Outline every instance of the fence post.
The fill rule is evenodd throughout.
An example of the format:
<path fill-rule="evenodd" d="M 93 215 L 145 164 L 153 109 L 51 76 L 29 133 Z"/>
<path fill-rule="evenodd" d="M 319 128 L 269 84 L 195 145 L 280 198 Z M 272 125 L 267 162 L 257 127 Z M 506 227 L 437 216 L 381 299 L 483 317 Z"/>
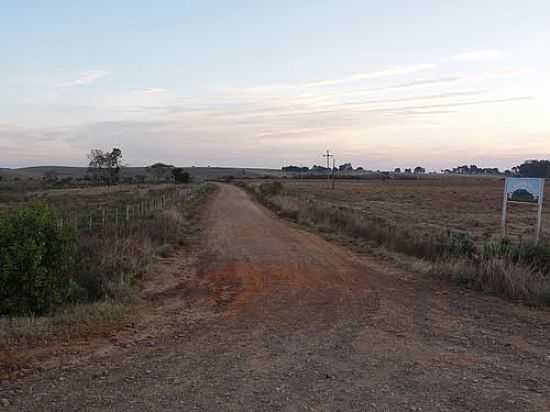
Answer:
<path fill-rule="evenodd" d="M 126 208 L 126 222 L 130 221 L 129 220 L 129 205 L 127 205 Z"/>
<path fill-rule="evenodd" d="M 89 219 L 89 231 L 92 232 L 93 226 L 93 216 L 94 215 L 90 214 Z"/>

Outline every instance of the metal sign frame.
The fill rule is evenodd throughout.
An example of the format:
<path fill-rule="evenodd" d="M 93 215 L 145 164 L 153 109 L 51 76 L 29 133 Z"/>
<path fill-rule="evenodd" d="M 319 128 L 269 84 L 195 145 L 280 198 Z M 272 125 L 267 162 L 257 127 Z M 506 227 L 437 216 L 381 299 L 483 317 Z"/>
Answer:
<path fill-rule="evenodd" d="M 535 239 L 535 243 L 539 243 L 542 224 L 542 209 L 544 197 L 544 188 L 545 178 L 527 178 L 507 177 L 505 180 L 501 223 L 502 229 L 502 235 L 506 236 L 507 232 L 506 228 L 507 218 L 507 207 L 508 203 L 538 204 L 537 221 Z M 539 191 L 537 201 L 521 201 L 508 199 L 509 190 L 508 192 L 509 183 L 515 180 L 516 181 L 522 180 L 529 181 L 538 181 L 538 185 Z"/>

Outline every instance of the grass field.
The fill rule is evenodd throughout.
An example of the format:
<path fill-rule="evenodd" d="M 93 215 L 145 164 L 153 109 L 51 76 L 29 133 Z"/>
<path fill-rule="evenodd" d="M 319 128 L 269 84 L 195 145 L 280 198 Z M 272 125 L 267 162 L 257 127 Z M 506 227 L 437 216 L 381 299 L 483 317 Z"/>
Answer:
<path fill-rule="evenodd" d="M 33 180 L 40 180 L 48 173 L 55 172 L 59 178 L 68 178 L 81 179 L 85 177 L 88 172 L 88 167 L 48 166 L 37 166 L 32 167 L 13 169 L 0 168 L 0 177 L 10 180 L 18 179 L 18 181 Z M 252 168 L 207 167 L 206 167 L 183 167 L 184 171 L 188 172 L 193 180 L 198 181 L 220 178 L 224 176 L 245 177 L 252 177 L 271 176 L 275 177 L 283 175 L 281 171 L 276 169 Z M 145 167 L 123 167 L 120 174 L 121 179 L 143 176 L 147 177 L 148 173 Z"/>
<path fill-rule="evenodd" d="M 338 181 L 335 189 L 330 189 L 327 181 L 302 180 L 238 182 L 252 192 L 263 203 L 284 217 L 323 233 L 328 237 L 386 257 L 408 269 L 450 279 L 465 286 L 532 303 L 550 305 L 550 248 L 548 244 L 548 229 L 539 246 L 533 243 L 537 209 L 534 205 L 514 204 L 509 208 L 509 237 L 502 238 L 500 223 L 503 192 L 503 180 L 495 178 L 481 178 L 431 177 L 417 180 L 396 180 Z M 547 209 L 542 219 L 549 218 Z"/>
<path fill-rule="evenodd" d="M 504 180 L 497 178 L 453 177 L 442 177 L 438 179 L 396 180 L 337 181 L 334 191 L 329 189 L 326 181 L 289 180 L 284 183 L 285 195 L 355 209 L 370 215 L 408 226 L 414 225 L 421 229 L 448 229 L 470 232 L 476 240 L 489 238 L 500 235 L 500 230 Z M 508 213 L 508 229 L 511 236 L 528 240 L 533 237 L 537 213 L 536 205 L 518 204 L 509 204 Z M 543 229 L 546 237 L 550 237 L 550 204 L 543 209 Z M 545 202 L 550 202 L 550 185 L 546 185 Z"/>

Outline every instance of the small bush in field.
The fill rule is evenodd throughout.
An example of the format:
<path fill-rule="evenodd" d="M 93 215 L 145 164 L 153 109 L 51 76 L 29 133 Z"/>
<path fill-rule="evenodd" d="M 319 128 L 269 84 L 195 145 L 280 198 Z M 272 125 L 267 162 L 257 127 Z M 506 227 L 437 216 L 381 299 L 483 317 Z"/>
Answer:
<path fill-rule="evenodd" d="M 36 203 L 31 205 L 22 207 L 12 212 L 0 213 L 0 314 L 42 314 L 47 312 L 55 305 L 65 301 L 67 288 L 69 284 L 69 271 L 72 265 L 75 247 L 75 235 L 69 228 L 58 228 L 55 214 L 46 204 Z"/>

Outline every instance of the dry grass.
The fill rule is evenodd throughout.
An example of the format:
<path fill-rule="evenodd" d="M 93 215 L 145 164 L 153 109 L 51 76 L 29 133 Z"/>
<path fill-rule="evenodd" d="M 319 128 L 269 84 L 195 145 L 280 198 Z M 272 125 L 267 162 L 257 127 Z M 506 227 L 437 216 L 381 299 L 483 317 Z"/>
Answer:
<path fill-rule="evenodd" d="M 120 207 L 129 204 L 137 203 L 150 197 L 158 195 L 173 189 L 176 185 L 170 184 L 145 184 L 133 185 L 97 186 L 70 188 L 44 188 L 44 183 L 37 181 L 23 181 L 21 182 L 0 182 L 0 207 L 12 207 L 24 202 L 35 200 L 42 200 L 63 213 L 72 212 L 81 212 L 85 210 L 92 209 Z M 178 185 L 178 188 L 193 187 L 193 185 Z"/>
<path fill-rule="evenodd" d="M 285 194 L 290 197 L 296 197 L 355 209 L 371 216 L 393 221 L 398 224 L 422 226 L 427 228 L 460 230 L 469 232 L 477 241 L 500 235 L 500 224 L 503 188 L 504 183 L 502 179 L 488 177 L 484 178 L 468 177 L 442 177 L 438 178 L 411 180 L 391 180 L 337 181 L 335 190 L 328 189 L 326 181 L 309 181 L 289 180 L 285 182 Z M 536 214 L 536 206 L 511 204 L 509 208 L 509 232 L 517 239 L 527 240 L 533 237 Z M 550 206 L 543 210 L 543 221 L 550 222 Z M 545 225 L 544 234 L 550 239 L 550 225 Z M 545 198 L 550 200 L 550 185 L 547 185 Z"/>
<path fill-rule="evenodd" d="M 550 305 L 550 277 L 549 250 L 547 246 L 536 247 L 528 242 L 503 242 L 498 235 L 500 209 L 497 197 L 501 199 L 502 182 L 491 179 L 459 179 L 445 178 L 445 180 L 338 182 L 336 191 L 329 190 L 325 181 L 287 181 L 282 194 L 274 196 L 258 196 L 260 200 L 283 216 L 300 223 L 345 239 L 360 247 L 366 247 L 372 252 L 386 256 L 410 269 L 450 279 L 462 285 L 525 302 Z M 524 225 L 528 225 L 530 217 L 524 207 L 514 216 Z M 516 241 L 533 235 L 525 231 L 514 236 Z"/>
<path fill-rule="evenodd" d="M 0 346 L 23 341 L 38 341 L 53 335 L 78 335 L 89 332 L 90 327 L 96 330 L 111 330 L 127 322 L 132 316 L 132 308 L 127 305 L 111 302 L 100 302 L 92 304 L 69 306 L 60 312 L 48 317 L 30 317 L 0 318 Z"/>
<path fill-rule="evenodd" d="M 504 258 L 491 258 L 476 262 L 462 257 L 453 259 L 441 260 L 430 265 L 428 272 L 434 275 L 450 279 L 465 286 L 508 298 L 537 304 L 550 305 L 550 281 L 545 274 L 527 264 L 514 262 Z"/>

